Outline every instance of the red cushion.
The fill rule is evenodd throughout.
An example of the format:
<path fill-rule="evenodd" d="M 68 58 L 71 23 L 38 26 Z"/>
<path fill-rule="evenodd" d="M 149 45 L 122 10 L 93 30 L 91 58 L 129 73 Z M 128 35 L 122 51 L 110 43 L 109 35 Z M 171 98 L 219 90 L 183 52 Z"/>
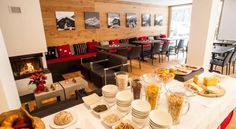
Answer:
<path fill-rule="evenodd" d="M 168 37 L 164 34 L 161 34 L 160 37 L 162 38 L 166 38 Z"/>
<path fill-rule="evenodd" d="M 119 40 L 117 39 L 113 40 L 110 40 L 109 43 L 112 44 L 117 44 L 115 45 L 119 44 Z"/>
<path fill-rule="evenodd" d="M 93 42 L 87 42 L 88 53 L 89 52 L 97 52 L 97 47 L 96 49 L 97 42 L 95 41 L 91 41 Z"/>
<path fill-rule="evenodd" d="M 225 129 L 230 122 L 233 116 L 233 110 L 224 120 L 221 124 L 220 127 L 220 129 Z"/>
<path fill-rule="evenodd" d="M 59 55 L 59 59 L 61 57 L 65 57 L 73 55 L 72 54 L 70 48 L 71 47 L 67 44 L 65 45 L 57 46 L 57 50 Z"/>
<path fill-rule="evenodd" d="M 146 36 L 142 36 L 138 38 L 139 40 L 143 41 L 148 40 L 148 37 Z"/>
<path fill-rule="evenodd" d="M 84 58 L 91 57 L 96 55 L 96 52 L 92 52 L 94 53 L 89 53 L 78 55 L 72 55 L 67 57 L 54 59 L 47 60 L 47 64 L 55 64 L 56 63 L 65 62 L 78 59 Z"/>
<path fill-rule="evenodd" d="M 110 49 L 109 52 L 112 53 L 116 53 L 117 51 L 117 49 Z"/>
<path fill-rule="evenodd" d="M 128 48 L 129 53 L 132 49 L 132 47 L 128 47 Z"/>
<path fill-rule="evenodd" d="M 146 48 L 151 47 L 151 44 L 147 44 L 143 45 L 143 48 Z"/>

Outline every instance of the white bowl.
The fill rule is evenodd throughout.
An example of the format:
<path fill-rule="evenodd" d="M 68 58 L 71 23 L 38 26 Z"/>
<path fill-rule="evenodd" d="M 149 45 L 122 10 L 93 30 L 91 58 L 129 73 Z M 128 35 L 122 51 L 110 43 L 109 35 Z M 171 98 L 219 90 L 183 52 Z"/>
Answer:
<path fill-rule="evenodd" d="M 135 110 L 141 113 L 145 113 L 150 111 L 151 110 L 151 106 L 150 105 L 147 101 L 143 100 L 136 100 L 132 102 L 132 107 L 134 110 L 135 112 Z"/>
<path fill-rule="evenodd" d="M 125 112 L 130 110 L 132 108 L 130 106 L 126 107 L 122 107 L 117 105 L 117 109 L 120 111 Z"/>
<path fill-rule="evenodd" d="M 109 103 L 114 103 L 116 100 L 116 98 L 109 98 L 103 97 L 104 100 Z"/>
<path fill-rule="evenodd" d="M 162 110 L 153 110 L 152 112 L 151 110 L 149 117 L 150 117 L 150 121 L 154 122 L 153 123 L 154 126 L 155 124 L 158 125 L 162 127 L 170 127 L 172 124 L 172 118 L 170 114 L 166 111 Z"/>
<path fill-rule="evenodd" d="M 132 117 L 132 121 L 136 122 L 134 123 L 142 124 L 146 122 L 147 118 L 143 119 L 137 118 L 133 116 Z"/>
<path fill-rule="evenodd" d="M 124 90 L 126 91 L 121 91 L 116 94 L 116 99 L 121 102 L 130 102 L 131 101 L 133 97 L 131 91 L 130 91 Z"/>
<path fill-rule="evenodd" d="M 115 85 L 109 84 L 102 87 L 102 93 L 103 91 L 106 95 L 107 92 L 107 94 L 111 93 L 112 94 L 117 93 L 118 89 L 119 88 Z"/>

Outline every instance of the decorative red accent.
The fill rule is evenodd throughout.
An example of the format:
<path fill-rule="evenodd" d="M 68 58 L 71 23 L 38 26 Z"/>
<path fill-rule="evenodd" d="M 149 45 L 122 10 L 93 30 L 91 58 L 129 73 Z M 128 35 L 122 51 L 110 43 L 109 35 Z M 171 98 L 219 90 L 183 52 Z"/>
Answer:
<path fill-rule="evenodd" d="M 117 51 L 117 49 L 110 49 L 109 52 L 112 53 L 116 53 Z"/>
<path fill-rule="evenodd" d="M 225 129 L 227 127 L 231 120 L 233 116 L 233 110 L 224 120 L 220 125 L 220 129 Z"/>
<path fill-rule="evenodd" d="M 109 42 L 112 46 L 112 44 L 116 44 L 116 45 L 120 43 L 118 39 L 113 39 L 115 40 L 110 40 Z"/>
<path fill-rule="evenodd" d="M 96 49 L 97 42 L 95 41 L 91 41 L 93 42 L 87 42 L 88 52 L 97 52 L 97 47 Z"/>
<path fill-rule="evenodd" d="M 91 57 L 96 55 L 96 52 L 92 52 L 88 53 L 79 55 L 72 55 L 67 57 L 61 58 L 51 59 L 47 60 L 47 64 L 54 64 L 62 62 L 65 62 L 78 59 L 84 58 Z"/>
<path fill-rule="evenodd" d="M 143 41 L 148 40 L 148 37 L 146 36 L 142 36 L 137 39 Z"/>
<path fill-rule="evenodd" d="M 151 44 L 147 44 L 143 45 L 143 48 L 146 48 L 151 47 Z"/>
<path fill-rule="evenodd" d="M 161 34 L 160 37 L 162 38 L 166 38 L 168 37 L 164 34 Z"/>
<path fill-rule="evenodd" d="M 57 46 L 57 50 L 59 55 L 59 57 L 65 57 L 73 55 L 71 53 L 70 47 L 67 43 L 66 45 Z"/>
<path fill-rule="evenodd" d="M 132 49 L 132 47 L 128 47 L 128 48 L 129 53 Z"/>

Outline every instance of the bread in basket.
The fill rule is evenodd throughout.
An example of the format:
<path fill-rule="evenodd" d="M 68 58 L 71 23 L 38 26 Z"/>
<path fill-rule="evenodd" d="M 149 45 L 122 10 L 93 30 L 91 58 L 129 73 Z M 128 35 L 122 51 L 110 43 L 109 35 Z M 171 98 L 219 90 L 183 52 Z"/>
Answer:
<path fill-rule="evenodd" d="M 25 109 L 21 107 L 21 108 L 17 110 L 13 110 L 0 114 L 0 129 L 22 129 L 20 128 L 29 129 L 45 129 L 45 126 L 43 122 L 40 118 L 31 116 Z"/>

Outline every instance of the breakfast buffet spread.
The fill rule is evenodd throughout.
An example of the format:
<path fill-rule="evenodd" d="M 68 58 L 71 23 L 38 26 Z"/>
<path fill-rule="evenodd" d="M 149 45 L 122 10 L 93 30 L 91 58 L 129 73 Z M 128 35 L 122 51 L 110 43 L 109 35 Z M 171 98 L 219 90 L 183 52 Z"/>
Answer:
<path fill-rule="evenodd" d="M 99 96 L 95 93 L 82 98 L 84 103 L 59 112 L 46 117 L 42 118 L 47 129 L 53 128 L 54 129 L 103 129 L 107 128 L 116 129 L 193 129 L 217 128 L 224 119 L 236 106 L 236 97 L 233 92 L 236 88 L 232 83 L 236 83 L 236 79 L 214 73 L 205 72 L 200 75 L 196 75 L 190 80 L 185 82 L 181 82 L 174 79 L 175 75 L 179 75 L 183 76 L 200 69 L 199 67 L 188 65 L 179 65 L 169 68 L 162 68 L 157 70 L 153 73 L 145 74 L 138 78 L 128 78 L 128 74 L 123 72 L 116 75 L 117 85 L 109 84 L 102 87 L 102 96 Z M 35 126 L 33 119 L 31 125 Z M 7 129 L 9 128 L 4 128 L 0 127 L 0 129 Z M 16 129 L 13 126 L 12 129 Z"/>

